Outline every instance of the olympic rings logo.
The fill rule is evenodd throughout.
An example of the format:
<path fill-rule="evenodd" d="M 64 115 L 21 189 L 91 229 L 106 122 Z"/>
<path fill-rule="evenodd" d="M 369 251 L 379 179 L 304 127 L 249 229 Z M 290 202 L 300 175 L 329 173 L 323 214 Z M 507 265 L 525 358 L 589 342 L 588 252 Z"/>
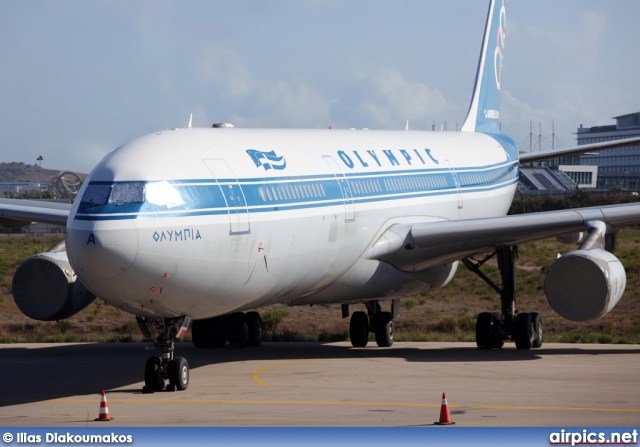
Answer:
<path fill-rule="evenodd" d="M 504 0 L 502 0 L 502 6 L 501 6 L 498 26 L 496 47 L 494 55 L 494 70 L 496 85 L 499 92 L 501 88 L 503 66 L 503 53 L 505 42 L 506 32 L 506 9 L 504 4 Z"/>

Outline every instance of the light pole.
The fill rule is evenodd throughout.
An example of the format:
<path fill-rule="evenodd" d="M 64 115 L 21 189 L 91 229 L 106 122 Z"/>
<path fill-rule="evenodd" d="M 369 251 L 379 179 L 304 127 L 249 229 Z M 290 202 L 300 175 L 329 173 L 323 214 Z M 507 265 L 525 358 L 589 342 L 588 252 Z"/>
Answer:
<path fill-rule="evenodd" d="M 40 195 L 40 199 L 42 199 L 42 193 L 41 174 L 41 165 L 43 158 L 44 157 L 40 156 L 37 159 L 38 162 L 39 160 L 39 185 Z"/>

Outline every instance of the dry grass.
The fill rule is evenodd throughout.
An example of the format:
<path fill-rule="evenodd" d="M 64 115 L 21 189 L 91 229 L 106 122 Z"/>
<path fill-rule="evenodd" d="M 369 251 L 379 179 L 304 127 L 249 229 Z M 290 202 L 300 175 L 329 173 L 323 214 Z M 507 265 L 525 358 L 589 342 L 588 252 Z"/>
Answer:
<path fill-rule="evenodd" d="M 573 323 L 558 316 L 547 303 L 543 291 L 544 273 L 555 259 L 558 252 L 565 253 L 573 248 L 550 240 L 520 246 L 520 257 L 517 263 L 518 287 L 518 308 L 523 311 L 538 311 L 543 317 L 546 342 L 640 343 L 640 229 L 633 228 L 621 231 L 616 253 L 627 269 L 627 290 L 616 308 L 602 319 L 587 323 Z M 97 300 L 77 315 L 59 322 L 37 322 L 26 317 L 17 309 L 10 293 L 11 279 L 17 265 L 31 255 L 47 248 L 56 241 L 52 236 L 0 236 L 0 342 L 70 342 L 93 341 L 126 341 L 143 340 L 133 317 Z M 480 312 L 499 310 L 499 300 L 495 292 L 473 274 L 461 266 L 451 284 L 443 289 L 404 300 L 400 316 L 396 321 L 396 341 L 475 341 L 475 319 Z M 326 305 L 309 307 L 286 307 L 278 305 L 262 309 L 268 331 L 267 338 L 271 340 L 306 340 L 335 341 L 348 339 L 349 320 L 341 318 L 340 305 Z M 497 279 L 497 268 L 487 264 L 487 270 Z M 364 305 L 351 305 L 351 311 L 363 309 Z"/>

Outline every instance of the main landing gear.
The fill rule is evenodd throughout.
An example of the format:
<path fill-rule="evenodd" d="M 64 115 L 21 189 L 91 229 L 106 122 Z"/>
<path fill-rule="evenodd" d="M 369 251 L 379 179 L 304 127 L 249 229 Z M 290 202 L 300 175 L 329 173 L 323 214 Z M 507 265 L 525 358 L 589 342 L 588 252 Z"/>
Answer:
<path fill-rule="evenodd" d="M 479 349 L 486 349 L 501 348 L 506 340 L 510 339 L 514 341 L 518 349 L 525 349 L 538 348 L 542 346 L 543 327 L 541 318 L 538 313 L 519 313 L 516 309 L 515 259 L 517 258 L 517 246 L 499 248 L 493 253 L 478 261 L 469 259 L 465 259 L 462 261 L 467 268 L 476 274 L 500 294 L 501 306 L 501 312 L 484 312 L 479 314 L 476 323 L 476 342 Z M 480 271 L 480 267 L 496 255 L 501 278 L 501 286 L 497 285 L 489 278 Z"/>
<path fill-rule="evenodd" d="M 224 347 L 228 341 L 231 347 L 255 347 L 261 345 L 263 333 L 263 324 L 259 313 L 254 311 L 245 313 L 239 312 L 231 314 L 200 320 L 193 321 L 192 332 L 192 339 L 193 343 L 196 348 L 207 348 Z"/>
<path fill-rule="evenodd" d="M 187 361 L 182 357 L 174 357 L 174 340 L 178 334 L 186 332 L 190 320 L 179 318 L 145 318 L 137 315 L 136 319 L 141 330 L 145 337 L 154 339 L 154 351 L 159 354 L 148 358 L 146 363 L 144 376 L 145 384 L 144 390 L 148 392 L 162 391 L 165 387 L 167 391 L 184 390 L 188 387 L 189 379 L 189 367 Z M 158 334 L 153 338 L 152 333 Z"/>
<path fill-rule="evenodd" d="M 368 342 L 369 333 L 373 332 L 375 335 L 376 342 L 379 347 L 389 347 L 393 345 L 394 335 L 393 312 L 382 312 L 378 301 L 369 301 L 365 303 L 368 312 L 361 311 L 357 311 L 352 314 L 350 322 L 350 336 L 351 342 L 354 347 L 365 347 Z M 343 315 L 345 318 L 348 314 L 348 304 L 343 305 Z"/>

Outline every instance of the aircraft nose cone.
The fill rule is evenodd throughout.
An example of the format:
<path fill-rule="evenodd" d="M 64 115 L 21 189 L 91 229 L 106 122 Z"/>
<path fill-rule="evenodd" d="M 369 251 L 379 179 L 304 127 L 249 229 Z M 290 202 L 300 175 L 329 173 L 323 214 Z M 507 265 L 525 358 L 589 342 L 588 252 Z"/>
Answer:
<path fill-rule="evenodd" d="M 85 284 L 89 285 L 92 281 L 96 281 L 115 278 L 125 273 L 131 266 L 135 260 L 138 246 L 137 234 L 134 228 L 104 228 L 104 223 L 97 222 L 92 228 L 67 228 L 67 251 L 69 259 L 75 271 Z"/>

